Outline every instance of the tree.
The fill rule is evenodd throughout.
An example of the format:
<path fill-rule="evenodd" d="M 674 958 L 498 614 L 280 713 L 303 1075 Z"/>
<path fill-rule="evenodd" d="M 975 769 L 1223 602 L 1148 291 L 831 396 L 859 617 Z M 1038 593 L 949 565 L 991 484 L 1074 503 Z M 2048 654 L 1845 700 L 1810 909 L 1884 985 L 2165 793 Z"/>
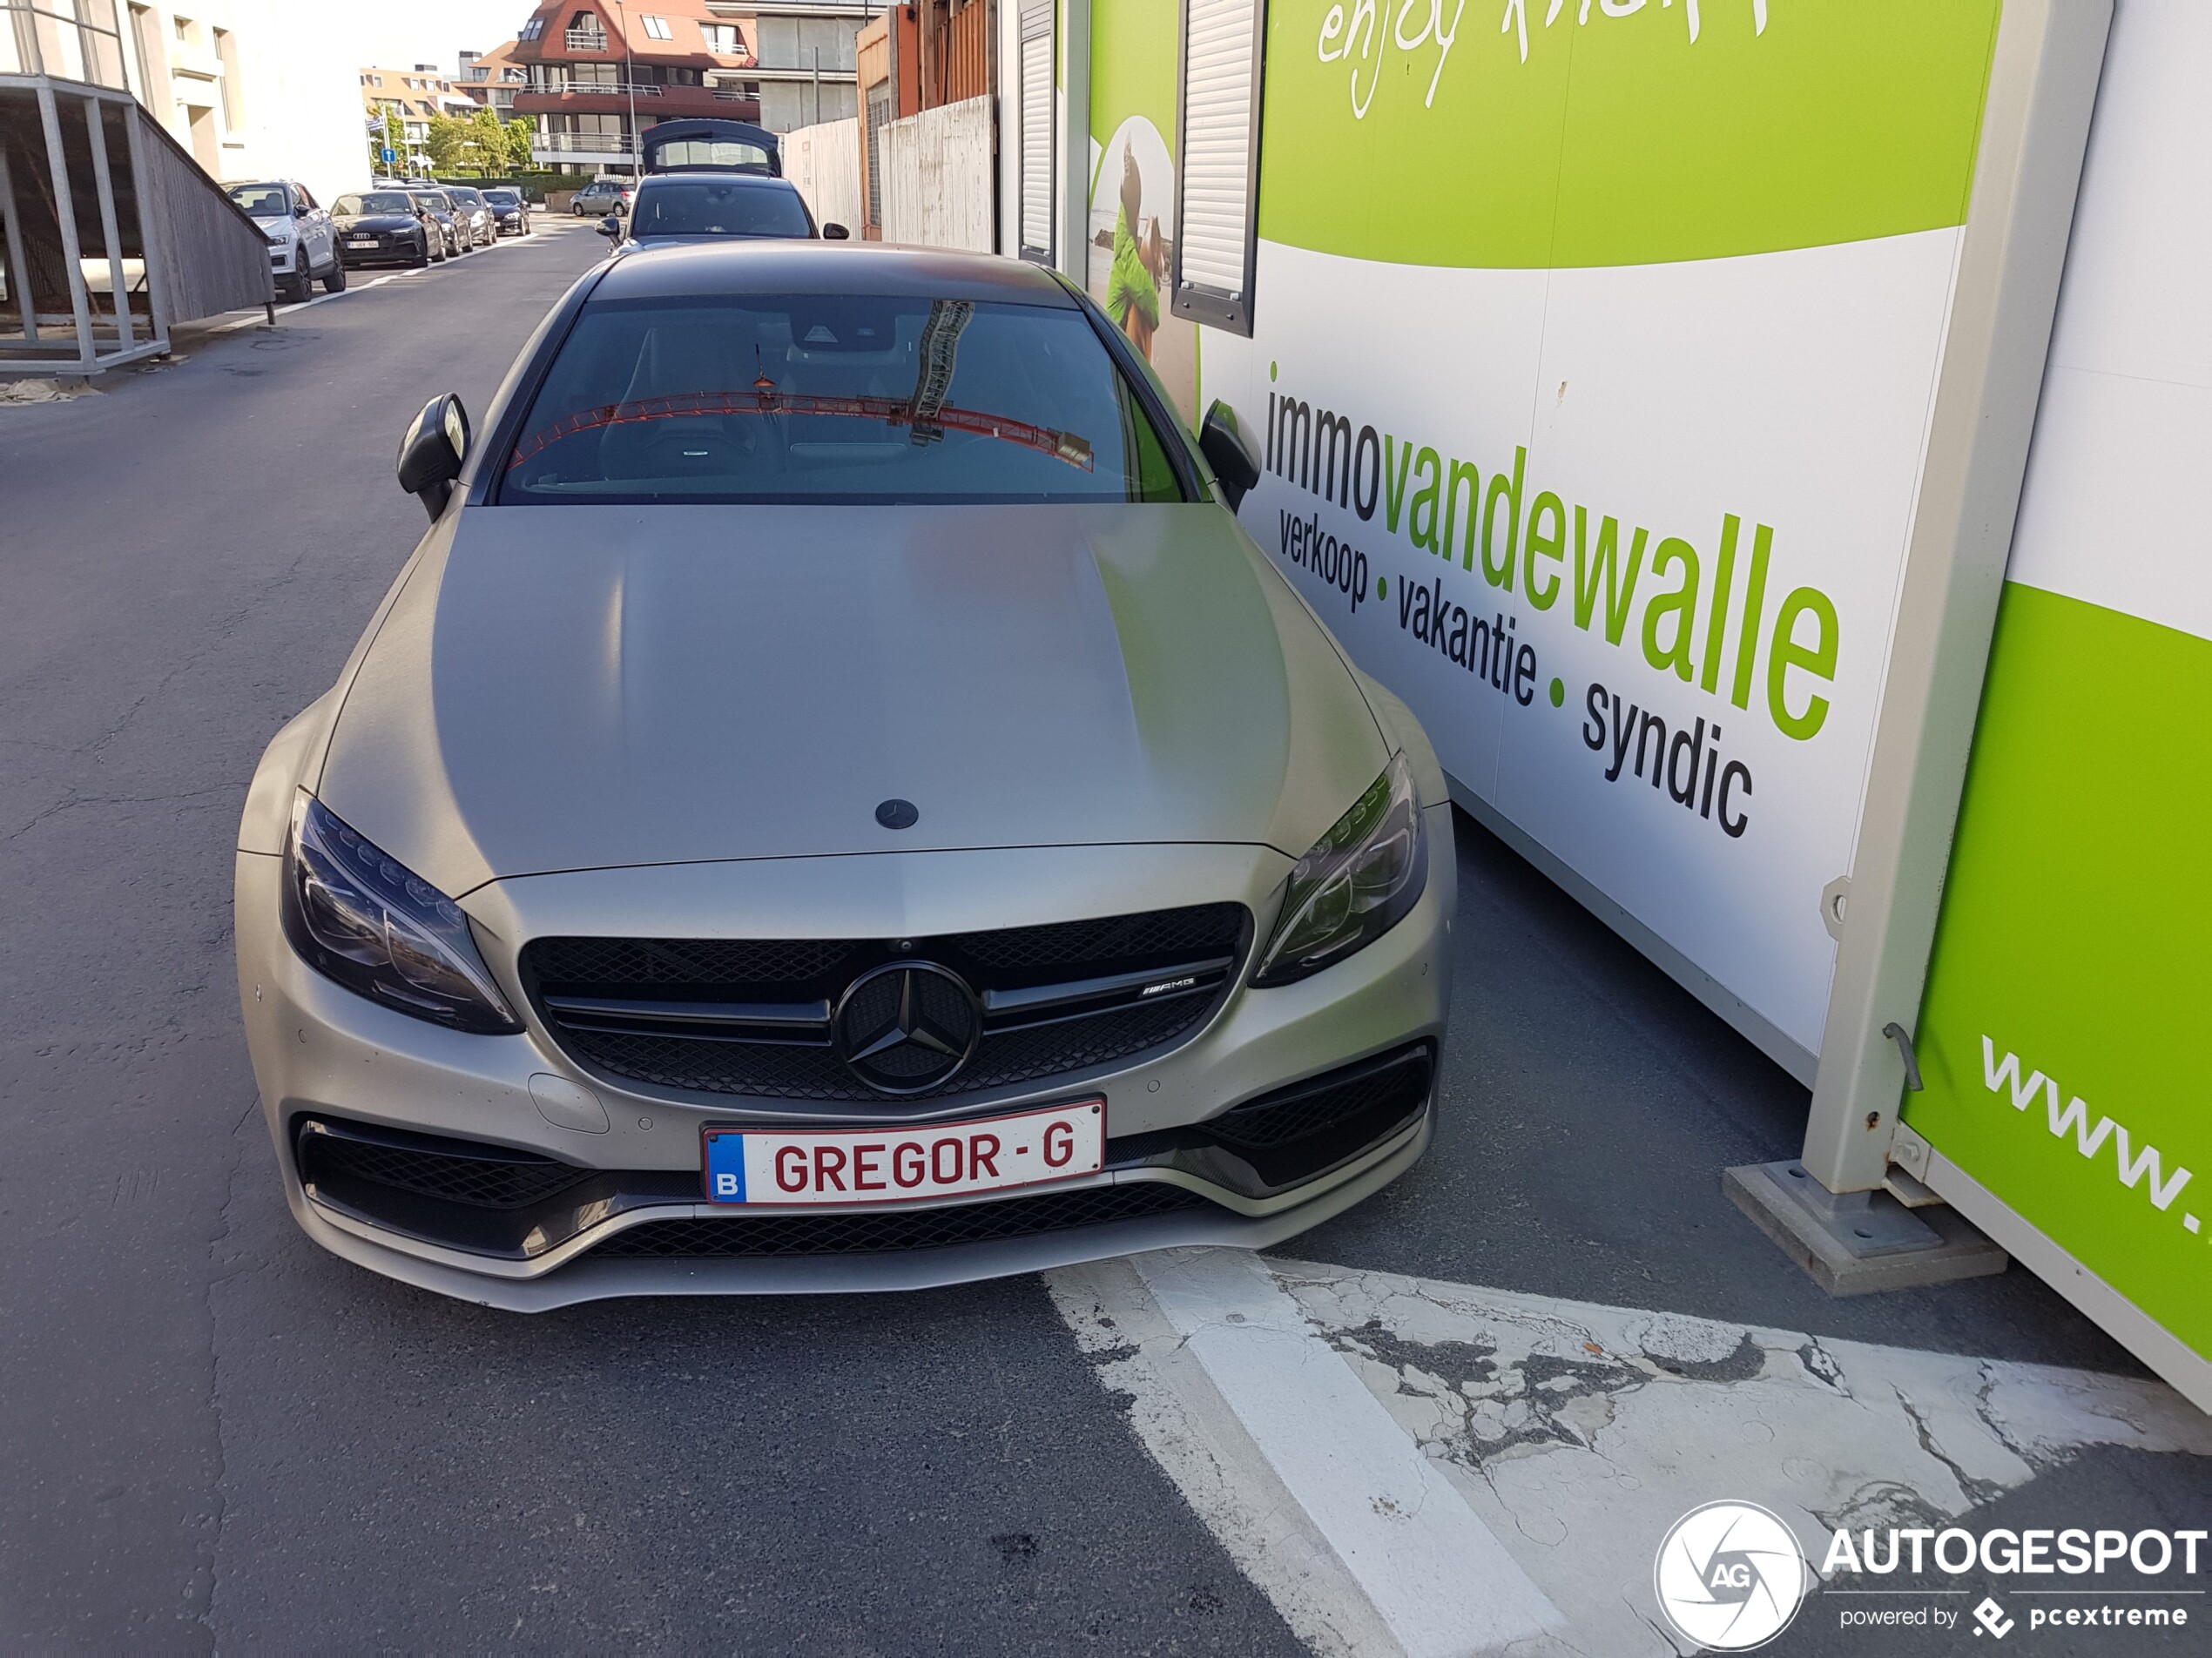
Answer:
<path fill-rule="evenodd" d="M 508 164 L 513 171 L 528 171 L 534 165 L 532 148 L 536 134 L 535 122 L 526 118 L 515 118 L 503 123 L 508 149 Z"/>
<path fill-rule="evenodd" d="M 451 173 L 470 165 L 475 145 L 471 122 L 442 114 L 433 116 L 428 126 L 427 145 L 434 169 L 440 173 Z"/>

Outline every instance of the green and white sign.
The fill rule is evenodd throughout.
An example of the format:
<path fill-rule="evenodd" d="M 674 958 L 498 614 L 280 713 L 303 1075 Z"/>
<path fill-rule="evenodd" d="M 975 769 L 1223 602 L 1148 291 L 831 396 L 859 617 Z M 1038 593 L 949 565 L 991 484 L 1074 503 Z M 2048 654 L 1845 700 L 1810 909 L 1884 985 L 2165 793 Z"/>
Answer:
<path fill-rule="evenodd" d="M 1450 0 L 1276 0 L 1269 10 L 1253 338 L 1202 334 L 1201 400 L 1227 399 L 1264 448 L 1264 477 L 1242 516 L 1359 660 L 1415 707 L 1470 801 L 1802 1077 L 1811 1077 L 1835 964 L 1821 893 L 1848 871 L 1948 329 L 2000 6 L 1996 0 L 1535 0 L 1472 7 Z"/>
<path fill-rule="evenodd" d="M 2116 15 L 2074 226 L 2061 306 L 1918 1036 L 1926 1091 L 1908 1097 L 1905 1122 L 1933 1146 L 1930 1182 L 2207 1408 L 2212 1410 L 2212 1076 L 2204 1056 L 2212 1020 L 2212 318 L 2205 282 L 2212 250 L 2202 205 L 2212 192 L 2212 10 L 2184 0 L 2133 0 Z"/>

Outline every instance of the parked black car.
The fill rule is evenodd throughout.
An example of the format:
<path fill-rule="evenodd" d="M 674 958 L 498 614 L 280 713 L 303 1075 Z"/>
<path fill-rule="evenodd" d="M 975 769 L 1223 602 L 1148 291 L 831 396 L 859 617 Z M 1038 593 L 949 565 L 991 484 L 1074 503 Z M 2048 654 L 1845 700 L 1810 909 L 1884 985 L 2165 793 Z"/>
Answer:
<path fill-rule="evenodd" d="M 797 188 L 785 179 L 756 172 L 713 172 L 695 170 L 647 177 L 640 183 L 628 223 L 611 215 L 601 221 L 600 233 L 617 239 L 617 255 L 664 242 L 735 239 L 849 239 L 849 229 L 835 223 L 819 226 Z"/>
<path fill-rule="evenodd" d="M 493 216 L 496 234 L 529 234 L 530 228 L 529 203 L 520 190 L 512 186 L 492 186 L 481 192 Z"/>
<path fill-rule="evenodd" d="M 431 259 L 438 260 L 458 256 L 463 250 L 462 233 L 452 205 L 441 189 L 415 189 L 408 192 L 422 209 L 424 222 L 432 233 Z"/>
<path fill-rule="evenodd" d="M 401 189 L 387 189 L 341 195 L 332 206 L 341 260 L 349 268 L 376 264 L 394 263 L 418 267 L 428 264 L 433 256 L 434 240 L 442 250 L 442 233 L 428 222 L 426 212 L 410 192 Z"/>

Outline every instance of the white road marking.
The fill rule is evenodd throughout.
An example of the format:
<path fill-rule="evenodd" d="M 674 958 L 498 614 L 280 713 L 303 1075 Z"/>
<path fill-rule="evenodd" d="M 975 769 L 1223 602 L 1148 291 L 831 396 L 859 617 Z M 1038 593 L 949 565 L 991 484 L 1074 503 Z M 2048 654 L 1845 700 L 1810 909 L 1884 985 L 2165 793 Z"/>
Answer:
<path fill-rule="evenodd" d="M 1832 1527 L 1923 1524 L 1966 1513 L 2092 1444 L 2212 1455 L 2212 1421 L 2158 1382 L 1843 1341 L 1781 1331 L 1220 1251 L 1172 1251 L 1048 1275 L 1055 1301 L 1108 1386 L 1130 1394 L 1132 1425 L 1198 1513 L 1301 1637 L 1328 1655 L 1510 1649 L 1514 1655 L 1671 1655 L 1650 1587 L 1654 1552 L 1669 1525 L 1699 1503 L 1728 1497 L 1764 1505 L 1789 1522 L 1817 1564 Z M 1438 1547 L 1425 1528 L 1437 1514 L 1453 1538 L 1466 1533 L 1453 1508 L 1420 1501 L 1399 1532 L 1438 1567 L 1381 1574 L 1362 1566 L 1380 1516 L 1345 1502 L 1364 1479 L 1391 1502 L 1436 1479 L 1488 1543 Z M 1529 1593 L 1558 1613 L 1549 1628 L 1523 1632 L 1466 1604 L 1487 1594 L 1525 1608 Z M 1427 1477 L 1415 1487 L 1402 1469 L 1410 1452 Z"/>
<path fill-rule="evenodd" d="M 280 301 L 279 321 L 287 316 L 401 280 L 426 277 L 439 268 L 437 264 L 421 267 L 403 267 L 363 280 L 349 280 L 346 288 L 335 293 L 323 293 L 300 302 Z M 523 245 L 539 235 L 567 232 L 576 228 L 573 224 L 556 219 L 550 225 L 509 241 L 504 239 L 452 258 L 463 259 L 510 246 Z M 204 330 L 207 334 L 218 334 L 245 327 L 268 325 L 265 313 L 256 310 Z"/>
<path fill-rule="evenodd" d="M 1257 1257 L 1234 1250 L 1201 1250 L 1141 1256 L 1134 1264 L 1167 1319 L 1202 1365 L 1274 1473 L 1328 1542 L 1409 1658 L 1453 1658 L 1532 1635 L 1561 1621 L 1559 1613 L 1446 1479 L 1316 1332 Z"/>

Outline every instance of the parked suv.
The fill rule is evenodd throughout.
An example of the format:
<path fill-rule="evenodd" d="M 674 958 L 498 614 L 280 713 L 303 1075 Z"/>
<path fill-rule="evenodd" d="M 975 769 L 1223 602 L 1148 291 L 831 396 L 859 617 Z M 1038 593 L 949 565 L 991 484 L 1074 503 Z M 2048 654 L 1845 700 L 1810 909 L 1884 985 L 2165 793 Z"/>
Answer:
<path fill-rule="evenodd" d="M 590 217 L 604 215 L 626 215 L 630 209 L 633 191 L 632 185 L 618 180 L 594 180 L 577 192 L 571 204 L 571 212 L 577 217 Z"/>
<path fill-rule="evenodd" d="M 233 200 L 255 219 L 269 239 L 271 265 L 281 296 L 291 302 L 303 302 L 311 296 L 314 280 L 320 277 L 328 293 L 339 293 L 346 287 L 346 273 L 332 219 L 302 184 L 291 180 L 240 182 L 226 186 Z"/>

